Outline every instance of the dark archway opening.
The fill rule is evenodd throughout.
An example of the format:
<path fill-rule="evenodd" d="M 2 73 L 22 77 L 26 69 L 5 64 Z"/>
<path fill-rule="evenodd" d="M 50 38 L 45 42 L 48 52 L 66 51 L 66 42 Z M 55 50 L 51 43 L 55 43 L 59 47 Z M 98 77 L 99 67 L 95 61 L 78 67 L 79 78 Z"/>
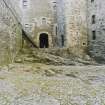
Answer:
<path fill-rule="evenodd" d="M 44 33 L 43 33 L 41 34 L 40 35 L 39 39 L 40 43 L 39 41 L 40 45 L 40 48 L 48 48 L 49 46 L 48 34 Z"/>

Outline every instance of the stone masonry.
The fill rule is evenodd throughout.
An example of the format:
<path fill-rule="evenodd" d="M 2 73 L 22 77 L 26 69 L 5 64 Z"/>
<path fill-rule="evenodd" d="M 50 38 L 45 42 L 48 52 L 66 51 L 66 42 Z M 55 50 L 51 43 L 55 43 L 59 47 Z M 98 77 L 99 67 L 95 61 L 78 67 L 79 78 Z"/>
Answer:
<path fill-rule="evenodd" d="M 89 37 L 88 35 L 89 47 L 89 51 L 92 57 L 93 57 L 99 61 L 105 60 L 105 6 L 104 8 L 105 4 L 105 1 L 103 0 L 104 1 L 96 0 L 88 0 L 88 33 Z"/>
<path fill-rule="evenodd" d="M 64 0 L 65 6 L 64 10 L 65 12 L 65 23 L 66 29 L 65 27 L 66 35 L 66 46 L 68 47 L 72 47 L 72 49 L 79 49 L 77 50 L 78 52 L 82 49 L 88 48 L 87 47 L 87 0 Z"/>
<path fill-rule="evenodd" d="M 87 48 L 87 17 L 87 1 L 81 0 L 78 4 L 78 1 L 76 0 L 37 0 L 26 0 L 26 2 L 23 1 L 25 0 L 19 0 L 18 2 L 15 0 L 19 8 L 20 5 L 20 13 L 23 26 L 27 33 L 31 35 L 32 36 L 35 43 L 40 47 L 39 44 L 39 38 L 41 33 L 45 33 L 48 34 L 49 42 L 49 47 L 63 47 L 70 48 L 68 47 L 83 49 L 83 50 Z"/>
<path fill-rule="evenodd" d="M 3 0 L 0 0 L 0 65 L 8 64 L 9 63 L 13 62 L 14 59 L 16 55 L 20 49 L 21 45 L 21 29 L 15 17 L 12 12 L 12 10 L 11 12 L 8 6 L 7 6 Z"/>
<path fill-rule="evenodd" d="M 104 6 L 105 2 L 103 1 L 104 2 L 97 0 L 79 0 L 79 3 L 78 0 L 39 0 L 5 0 L 11 8 L 11 6 L 11 4 L 16 13 L 16 15 L 19 21 L 22 25 L 27 34 L 31 36 L 35 44 L 40 48 L 40 47 L 53 48 L 69 48 L 71 52 L 72 52 L 77 55 L 85 55 L 89 52 L 90 55 L 96 59 L 101 61 L 105 59 L 105 50 L 104 52 L 105 46 L 105 39 L 104 35 L 105 31 L 104 16 L 105 18 L 104 11 L 105 11 Z M 43 43 L 47 45 L 45 46 L 40 46 L 44 44 Z M 43 40 L 41 36 L 45 37 L 44 38 Z M 2 11 L 0 11 L 1 13 L 2 15 Z M 19 29 L 19 26 L 18 28 L 15 29 Z M 9 16 L 11 16 L 10 13 Z M 18 37 L 20 37 L 19 34 Z"/>
<path fill-rule="evenodd" d="M 56 39 L 56 32 L 55 34 L 53 30 L 57 29 L 56 28 L 56 19 L 54 18 L 56 15 L 56 11 L 56 7 L 55 7 L 56 3 L 54 0 L 53 1 L 49 0 L 26 0 L 26 4 L 23 3 L 25 2 L 21 0 L 20 7 L 21 7 L 21 11 L 23 15 L 22 19 L 22 23 L 25 31 L 30 35 L 31 35 L 31 36 L 36 44 L 36 45 L 40 47 L 39 44 L 39 42 L 40 34 L 44 33 L 48 35 L 49 43 L 49 47 L 53 47 L 55 45 Z M 55 9 L 54 11 L 53 9 L 54 7 Z"/>

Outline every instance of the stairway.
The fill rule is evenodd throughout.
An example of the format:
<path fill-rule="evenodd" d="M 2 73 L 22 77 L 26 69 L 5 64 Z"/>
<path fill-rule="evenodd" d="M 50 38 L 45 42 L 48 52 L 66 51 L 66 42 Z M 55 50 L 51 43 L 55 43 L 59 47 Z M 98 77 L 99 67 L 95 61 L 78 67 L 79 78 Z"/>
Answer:
<path fill-rule="evenodd" d="M 23 39 L 27 41 L 28 43 L 32 45 L 32 47 L 37 48 L 38 48 L 34 42 L 31 37 L 28 36 L 26 32 L 22 29 L 22 35 Z"/>
<path fill-rule="evenodd" d="M 23 28 L 23 27 L 20 21 L 19 22 L 20 19 L 18 15 L 17 15 L 15 10 L 14 9 L 11 4 L 8 5 L 7 1 L 3 0 L 3 1 L 6 6 L 11 12 L 17 21 L 21 28 L 22 32 L 22 37 L 25 41 L 26 39 L 26 43 L 27 42 L 33 46 L 31 47 L 38 48 L 32 39 L 31 36 L 28 35 Z M 10 5 L 12 6 L 9 6 Z"/>

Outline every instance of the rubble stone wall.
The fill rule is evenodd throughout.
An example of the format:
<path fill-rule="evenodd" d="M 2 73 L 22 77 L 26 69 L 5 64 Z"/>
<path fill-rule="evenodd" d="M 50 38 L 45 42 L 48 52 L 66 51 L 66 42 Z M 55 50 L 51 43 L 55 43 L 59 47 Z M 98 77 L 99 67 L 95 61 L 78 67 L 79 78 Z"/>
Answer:
<path fill-rule="evenodd" d="M 91 0 L 88 0 L 88 31 L 89 35 L 88 33 L 89 37 L 88 39 L 89 41 L 89 51 L 92 57 L 93 57 L 100 61 L 105 60 L 105 9 L 104 5 L 105 7 L 105 2 L 104 0 L 102 1 L 98 0 L 94 0 L 92 3 Z M 94 21 L 96 22 L 92 23 L 92 18 L 93 14 L 95 16 Z M 95 31 L 95 34 L 93 37 L 93 34 L 92 32 Z M 94 36 L 96 36 L 94 37 L 96 38 L 93 38 Z"/>
<path fill-rule="evenodd" d="M 21 43 L 22 37 L 21 32 L 21 28 L 15 17 L 12 12 L 9 8 L 5 3 L 3 0 L 0 0 L 0 65 L 8 64 L 9 63 L 13 62 L 16 55 L 19 51 L 21 47 Z"/>
<path fill-rule="evenodd" d="M 66 26 L 65 30 L 66 34 L 65 33 L 66 37 L 66 45 L 69 49 L 69 47 L 73 49 L 73 50 L 77 49 L 78 53 L 79 53 L 80 50 L 85 51 L 87 48 L 87 0 L 64 0 L 65 6 L 65 28 Z"/>

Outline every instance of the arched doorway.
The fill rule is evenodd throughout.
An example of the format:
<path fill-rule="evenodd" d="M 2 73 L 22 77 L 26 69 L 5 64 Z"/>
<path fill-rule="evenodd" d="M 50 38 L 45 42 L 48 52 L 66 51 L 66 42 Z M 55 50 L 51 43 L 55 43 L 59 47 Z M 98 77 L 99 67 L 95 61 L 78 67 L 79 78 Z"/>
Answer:
<path fill-rule="evenodd" d="M 48 48 L 49 47 L 49 43 L 48 34 L 44 33 L 43 33 L 41 34 L 40 35 L 39 40 L 40 48 Z"/>

